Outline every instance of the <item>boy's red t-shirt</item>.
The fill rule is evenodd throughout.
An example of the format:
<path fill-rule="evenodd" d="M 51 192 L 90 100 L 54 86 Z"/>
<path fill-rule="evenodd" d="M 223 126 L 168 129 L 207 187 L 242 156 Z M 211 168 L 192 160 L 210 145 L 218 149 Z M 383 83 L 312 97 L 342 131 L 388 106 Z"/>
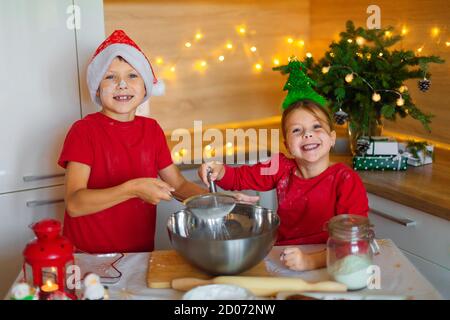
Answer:
<path fill-rule="evenodd" d="M 368 200 L 365 188 L 360 178 L 356 172 L 344 164 L 338 163 L 332 165 L 319 175 L 307 180 L 296 174 L 297 165 L 294 159 L 290 159 L 282 154 L 276 154 L 270 161 L 250 166 L 246 165 L 235 168 L 227 166 L 224 177 L 216 183 L 225 190 L 245 190 L 250 189 L 260 191 L 266 191 L 276 188 L 278 203 L 278 208 L 277 212 L 280 218 L 280 225 L 278 233 L 277 245 L 289 245 L 325 243 L 329 235 L 324 229 L 325 224 L 334 216 L 340 214 L 353 214 L 367 216 L 368 212 Z M 261 174 L 261 168 L 270 168 L 274 160 L 279 162 L 278 170 L 272 174 L 267 175 Z"/>
<path fill-rule="evenodd" d="M 73 161 L 83 163 L 91 167 L 87 189 L 102 189 L 116 186 L 132 179 L 145 177 L 156 178 L 159 170 L 163 169 L 173 163 L 163 131 L 157 122 L 153 119 L 137 116 L 131 122 L 121 122 L 110 118 L 99 112 L 87 116 L 73 124 L 66 137 L 58 163 L 61 167 L 66 168 L 68 162 Z M 154 247 L 154 241 L 156 218 L 156 206 L 145 202 L 138 198 L 133 198 L 107 209 L 89 215 L 78 217 L 71 217 L 65 211 L 63 234 L 70 239 L 78 249 L 91 253 L 152 251 Z"/>

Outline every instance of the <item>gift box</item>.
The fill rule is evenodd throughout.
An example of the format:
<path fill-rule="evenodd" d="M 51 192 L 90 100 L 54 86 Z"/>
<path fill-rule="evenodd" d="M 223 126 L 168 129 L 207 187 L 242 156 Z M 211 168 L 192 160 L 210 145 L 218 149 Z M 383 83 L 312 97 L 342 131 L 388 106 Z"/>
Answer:
<path fill-rule="evenodd" d="M 408 146 L 406 143 L 399 144 L 399 149 L 403 156 L 407 158 L 407 164 L 413 166 L 420 166 L 433 163 L 434 157 L 434 145 L 424 145 L 420 149 L 413 145 Z"/>
<path fill-rule="evenodd" d="M 386 156 L 357 156 L 353 157 L 353 169 L 361 171 L 372 171 L 370 170 L 379 171 L 402 171 L 407 169 L 407 157 L 397 154 L 398 155 Z"/>
<path fill-rule="evenodd" d="M 375 136 L 369 137 L 361 137 L 361 139 L 365 139 L 369 141 L 369 147 L 365 154 L 372 156 L 379 155 L 397 155 L 399 152 L 399 147 L 398 142 L 393 138 L 389 137 Z"/>

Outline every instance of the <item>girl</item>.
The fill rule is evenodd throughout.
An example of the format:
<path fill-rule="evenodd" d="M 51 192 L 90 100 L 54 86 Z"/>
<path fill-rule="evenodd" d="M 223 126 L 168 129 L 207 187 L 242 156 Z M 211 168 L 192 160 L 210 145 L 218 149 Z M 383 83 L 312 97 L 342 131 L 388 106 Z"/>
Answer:
<path fill-rule="evenodd" d="M 283 113 L 281 123 L 285 145 L 293 158 L 289 158 L 282 154 L 274 155 L 268 163 L 261 163 L 251 166 L 246 165 L 234 168 L 215 162 L 202 165 L 199 169 L 199 176 L 207 185 L 206 171 L 208 166 L 213 169 L 212 179 L 217 180 L 217 184 L 224 189 L 229 190 L 253 189 L 259 191 L 266 191 L 276 188 L 278 203 L 278 214 L 281 220 L 276 245 L 291 245 L 325 243 L 328 237 L 327 232 L 323 229 L 326 222 L 335 215 L 342 214 L 354 214 L 367 216 L 368 210 L 368 202 L 366 192 L 363 184 L 357 173 L 347 166 L 341 163 L 330 164 L 329 156 L 330 150 L 335 144 L 336 136 L 331 119 L 327 111 L 316 102 L 309 100 L 300 100 L 288 106 Z M 284 250 L 281 258 L 287 267 L 300 271 L 326 267 L 326 250 L 313 253 L 305 253 L 295 246 Z M 266 175 L 261 174 L 261 169 L 271 167 L 271 161 L 278 161 L 278 169 L 274 174 Z"/>

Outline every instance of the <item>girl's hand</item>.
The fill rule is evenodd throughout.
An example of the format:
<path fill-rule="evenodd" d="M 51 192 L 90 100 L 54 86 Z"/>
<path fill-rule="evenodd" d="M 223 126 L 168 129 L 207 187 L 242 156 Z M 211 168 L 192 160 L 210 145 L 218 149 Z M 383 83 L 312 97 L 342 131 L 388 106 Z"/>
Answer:
<path fill-rule="evenodd" d="M 131 180 L 131 192 L 137 197 L 145 201 L 154 205 L 158 204 L 161 200 L 165 200 L 169 201 L 173 198 L 171 192 L 175 191 L 175 189 L 165 182 L 158 179 L 152 178 L 139 178 Z"/>
<path fill-rule="evenodd" d="M 225 173 L 225 168 L 223 164 L 219 162 L 215 161 L 213 161 L 201 165 L 198 170 L 198 174 L 202 181 L 209 187 L 208 178 L 207 179 L 208 166 L 212 171 L 211 176 L 211 180 L 213 181 L 222 179 Z"/>
<path fill-rule="evenodd" d="M 259 199 L 259 196 L 253 196 L 247 195 L 243 193 L 233 193 L 233 196 L 236 201 L 243 203 L 255 204 Z"/>
<path fill-rule="evenodd" d="M 292 247 L 288 248 L 285 248 L 279 259 L 290 269 L 296 271 L 304 271 L 314 269 L 311 265 L 311 260 L 309 255 L 303 252 L 297 247 Z"/>

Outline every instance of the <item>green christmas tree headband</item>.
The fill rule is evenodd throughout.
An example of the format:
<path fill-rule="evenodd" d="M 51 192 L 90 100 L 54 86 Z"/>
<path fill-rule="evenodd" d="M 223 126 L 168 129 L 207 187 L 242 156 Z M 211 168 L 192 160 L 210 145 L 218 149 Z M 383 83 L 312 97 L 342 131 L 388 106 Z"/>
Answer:
<path fill-rule="evenodd" d="M 302 62 L 298 61 L 296 57 L 290 58 L 289 64 L 273 68 L 274 71 L 279 71 L 283 74 L 289 74 L 288 79 L 282 91 L 289 91 L 282 105 L 282 109 L 284 110 L 292 104 L 302 100 L 309 100 L 314 102 L 323 107 L 327 105 L 327 100 L 313 89 L 312 86 L 316 86 L 316 84 L 312 79 L 307 76 L 306 71 L 307 70 L 305 66 Z"/>

